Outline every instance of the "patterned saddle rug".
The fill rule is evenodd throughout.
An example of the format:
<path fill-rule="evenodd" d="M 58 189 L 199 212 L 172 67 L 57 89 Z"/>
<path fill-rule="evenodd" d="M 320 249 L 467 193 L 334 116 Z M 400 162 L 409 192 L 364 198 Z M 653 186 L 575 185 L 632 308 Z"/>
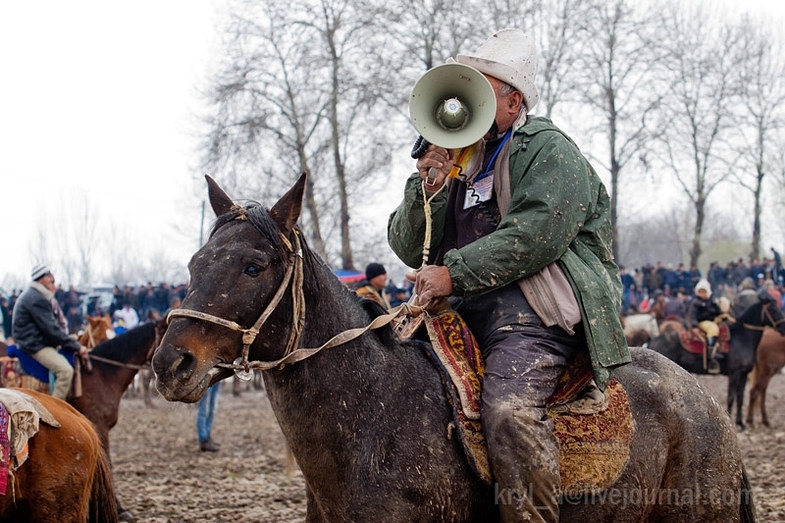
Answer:
<path fill-rule="evenodd" d="M 679 334 L 679 338 L 682 348 L 688 352 L 695 354 L 701 355 L 707 352 L 708 342 L 706 335 L 700 328 L 692 328 L 683 330 Z M 717 339 L 717 353 L 726 354 L 729 352 L 730 338 L 730 331 L 729 326 L 725 323 L 720 324 L 719 335 Z"/>
<path fill-rule="evenodd" d="M 611 486 L 616 480 L 629 459 L 629 451 L 634 429 L 634 424 L 626 392 L 620 383 L 613 379 L 605 391 L 608 406 L 590 414 L 576 414 L 568 409 L 559 408 L 586 388 L 592 378 L 588 355 L 584 353 L 581 357 L 576 358 L 562 376 L 556 391 L 549 402 L 548 415 L 553 419 L 555 432 L 559 441 L 562 494 L 572 496 L 598 492 Z M 482 377 L 484 368 L 481 352 L 467 325 L 456 312 L 449 310 L 423 318 L 431 344 L 424 344 L 426 352 L 440 372 L 455 418 L 449 435 L 456 434 L 461 442 L 470 465 L 483 481 L 489 484 L 493 481 L 480 417 Z"/>
<path fill-rule="evenodd" d="M 60 423 L 38 400 L 20 390 L 4 388 L 0 388 L 0 495 L 6 495 L 7 481 L 13 471 L 17 469 L 26 461 L 29 454 L 28 440 L 34 436 L 39 431 L 39 422 L 44 422 L 53 427 L 59 427 Z"/>

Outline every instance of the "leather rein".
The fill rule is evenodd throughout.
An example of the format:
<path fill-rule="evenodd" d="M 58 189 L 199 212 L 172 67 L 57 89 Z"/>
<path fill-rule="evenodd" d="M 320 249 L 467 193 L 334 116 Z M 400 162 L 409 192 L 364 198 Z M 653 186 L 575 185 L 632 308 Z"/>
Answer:
<path fill-rule="evenodd" d="M 421 310 L 408 304 L 403 304 L 376 318 L 366 327 L 349 329 L 334 336 L 317 348 L 301 348 L 299 345 L 305 320 L 305 302 L 303 290 L 303 254 L 298 231 L 294 231 L 294 246 L 285 235 L 281 234 L 284 243 L 292 255 L 293 261 L 289 264 L 279 287 L 271 300 L 252 327 L 244 328 L 234 321 L 228 320 L 200 311 L 180 308 L 171 310 L 167 316 L 167 324 L 175 317 L 185 317 L 205 321 L 242 333 L 242 355 L 232 363 L 217 363 L 216 367 L 232 370 L 236 373 L 248 373 L 253 369 L 268 370 L 301 361 L 316 354 L 322 350 L 341 345 L 355 339 L 370 330 L 379 328 L 390 323 L 399 316 L 420 314 Z M 292 324 L 284 353 L 280 359 L 273 361 L 249 361 L 250 348 L 264 324 L 277 307 L 289 287 L 292 295 Z"/>
<path fill-rule="evenodd" d="M 770 303 L 764 303 L 761 309 L 761 324 L 764 318 L 770 322 L 772 327 L 776 328 L 778 324 L 785 322 L 785 318 L 775 321 L 772 316 L 770 310 L 769 312 Z M 742 323 L 742 325 L 745 329 L 757 331 L 764 331 L 767 325 L 763 325 L 759 326 L 745 323 Z"/>

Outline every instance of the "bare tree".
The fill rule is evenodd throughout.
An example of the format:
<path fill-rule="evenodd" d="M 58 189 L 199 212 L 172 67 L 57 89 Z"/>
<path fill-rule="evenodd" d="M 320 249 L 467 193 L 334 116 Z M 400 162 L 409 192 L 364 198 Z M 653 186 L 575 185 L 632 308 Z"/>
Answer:
<path fill-rule="evenodd" d="M 68 252 L 75 252 L 78 264 L 77 269 L 78 277 L 70 281 L 85 284 L 92 282 L 96 253 L 100 252 L 102 239 L 98 227 L 100 220 L 95 205 L 91 204 L 86 194 L 75 200 L 82 203 L 74 210 L 73 228 L 71 237 L 74 243 L 73 249 Z"/>
<path fill-rule="evenodd" d="M 765 179 L 777 166 L 777 153 L 781 151 L 775 138 L 785 126 L 785 61 L 779 53 L 774 51 L 774 39 L 772 33 L 746 17 L 741 22 L 739 32 L 741 39 L 738 46 L 738 72 L 741 89 L 739 105 L 744 109 L 737 114 L 741 140 L 735 142 L 739 144 L 740 166 L 733 170 L 733 177 L 738 184 L 751 192 L 754 199 L 754 203 L 750 260 L 759 258 L 761 251 L 761 218 L 763 206 L 762 198 Z"/>
<path fill-rule="evenodd" d="M 379 39 L 372 29 L 375 11 L 371 3 L 343 0 L 292 0 L 285 10 L 270 12 L 267 7 L 247 0 L 233 2 L 234 15 L 227 29 L 227 59 L 211 90 L 214 108 L 212 117 L 207 121 L 209 154 L 204 165 L 214 168 L 230 168 L 234 176 L 245 183 L 253 172 L 263 171 L 265 180 L 275 180 L 274 170 L 284 166 L 286 186 L 302 171 L 310 172 L 310 182 L 306 190 L 306 207 L 308 211 L 310 236 L 316 250 L 328 261 L 329 242 L 339 243 L 340 266 L 353 269 L 350 223 L 350 201 L 356 182 L 382 174 L 390 151 L 382 138 L 368 129 L 384 126 L 374 108 L 381 104 L 379 66 L 368 52 L 369 45 L 378 44 Z M 338 231 L 338 235 L 324 232 L 326 222 L 329 228 L 332 217 Z"/>
<path fill-rule="evenodd" d="M 311 53 L 311 45 L 315 34 L 291 30 L 292 20 L 281 17 L 277 11 L 271 16 L 268 10 L 257 3 L 240 0 L 232 4 L 233 14 L 226 30 L 224 49 L 226 56 L 223 68 L 216 75 L 208 92 L 213 111 L 206 119 L 205 156 L 203 164 L 208 171 L 227 171 L 228 179 L 224 183 L 229 190 L 259 193 L 262 186 L 267 194 L 284 188 L 302 172 L 309 172 L 310 179 L 306 189 L 305 202 L 309 217 L 310 238 L 316 251 L 326 258 L 326 251 L 320 228 L 320 211 L 315 198 L 314 187 L 320 173 L 319 162 L 314 162 L 324 145 L 317 131 L 327 111 L 329 100 L 323 85 L 320 62 Z M 258 171 L 264 172 L 263 181 L 258 178 Z"/>
<path fill-rule="evenodd" d="M 737 36 L 729 26 L 718 21 L 699 6 L 691 8 L 683 5 L 669 4 L 662 11 L 662 17 L 658 21 L 661 33 L 668 36 L 657 41 L 665 53 L 664 59 L 659 63 L 661 74 L 669 80 L 667 96 L 658 114 L 660 119 L 657 123 L 660 131 L 656 137 L 662 146 L 662 160 L 691 204 L 695 215 L 689 264 L 698 265 L 702 250 L 702 239 L 707 201 L 712 192 L 729 177 L 732 159 L 727 158 L 726 135 L 731 125 L 731 102 L 738 93 L 738 86 L 733 74 L 737 65 L 734 49 L 737 44 Z"/>
<path fill-rule="evenodd" d="M 636 13 L 629 0 L 615 0 L 610 2 L 602 1 L 585 4 L 579 39 L 583 42 L 577 68 L 582 73 L 578 81 L 569 85 L 572 90 L 578 90 L 581 105 L 591 110 L 589 121 L 598 123 L 589 127 L 590 134 L 605 137 L 609 161 L 602 163 L 610 174 L 611 219 L 613 233 L 613 253 L 619 257 L 619 234 L 618 227 L 619 187 L 624 167 L 632 160 L 640 156 L 647 145 L 648 121 L 653 110 L 659 107 L 662 94 L 651 87 L 655 82 L 652 66 L 659 58 L 644 36 L 649 18 Z"/>

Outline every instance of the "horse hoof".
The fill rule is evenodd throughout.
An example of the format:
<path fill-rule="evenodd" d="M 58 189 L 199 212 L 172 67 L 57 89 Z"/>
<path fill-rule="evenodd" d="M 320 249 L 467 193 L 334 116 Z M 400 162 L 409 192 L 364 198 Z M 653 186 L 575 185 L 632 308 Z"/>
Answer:
<path fill-rule="evenodd" d="M 127 510 L 123 510 L 122 512 L 118 513 L 118 520 L 130 523 L 132 523 L 136 522 L 136 520 L 134 516 L 131 512 Z"/>

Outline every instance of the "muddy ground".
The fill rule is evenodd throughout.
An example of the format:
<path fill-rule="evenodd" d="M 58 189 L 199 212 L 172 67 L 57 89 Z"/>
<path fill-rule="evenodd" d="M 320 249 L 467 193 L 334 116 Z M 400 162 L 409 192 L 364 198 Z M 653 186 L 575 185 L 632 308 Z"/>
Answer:
<path fill-rule="evenodd" d="M 285 460 L 284 443 L 273 414 L 263 391 L 243 390 L 240 397 L 233 396 L 231 382 L 224 382 L 218 402 L 212 437 L 222 445 L 219 453 L 199 452 L 195 427 L 196 405 L 170 403 L 157 396 L 153 400 L 154 408 L 146 408 L 142 400 L 130 397 L 124 399 L 120 411 L 120 421 L 110 434 L 116 487 L 125 507 L 133 512 L 139 522 L 161 523 L 218 521 L 275 523 L 303 521 L 305 513 L 304 484 L 300 472 L 288 473 Z M 785 521 L 785 406 L 785 375 L 776 375 L 770 384 L 768 397 L 770 428 L 755 426 L 737 434 L 754 492 L 759 521 Z M 702 376 L 697 379 L 724 405 L 726 378 Z"/>

